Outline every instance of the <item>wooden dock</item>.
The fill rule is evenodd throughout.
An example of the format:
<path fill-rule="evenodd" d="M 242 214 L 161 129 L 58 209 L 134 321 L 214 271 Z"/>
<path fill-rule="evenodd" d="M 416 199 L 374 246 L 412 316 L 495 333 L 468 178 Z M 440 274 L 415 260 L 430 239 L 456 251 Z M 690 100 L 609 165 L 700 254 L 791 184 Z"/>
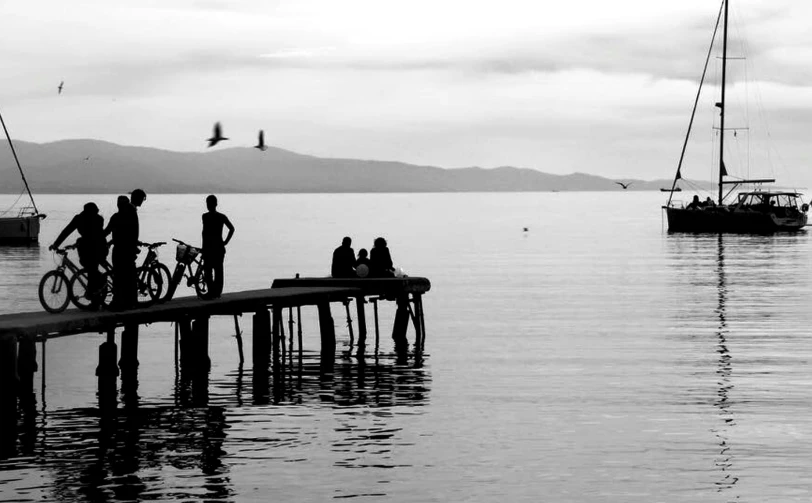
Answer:
<path fill-rule="evenodd" d="M 421 362 L 425 343 L 425 323 L 421 296 L 430 290 L 430 281 L 424 277 L 369 279 L 299 278 L 273 280 L 272 288 L 228 293 L 217 299 L 203 301 L 195 297 L 180 298 L 148 307 L 119 312 L 68 310 L 62 313 L 31 312 L 0 315 L 0 427 L 16 419 L 17 401 L 33 395 L 34 375 L 37 370 L 37 343 L 53 338 L 105 332 L 107 340 L 99 346 L 99 362 L 96 372 L 99 379 L 99 399 L 117 393 L 117 376 L 137 383 L 138 353 L 138 334 L 140 325 L 167 322 L 175 323 L 175 343 L 179 350 L 181 369 L 206 374 L 210 368 L 209 347 L 209 319 L 213 316 L 234 316 L 252 313 L 252 360 L 254 374 L 261 374 L 277 369 L 285 351 L 283 308 L 289 308 L 289 327 L 293 330 L 293 307 L 299 318 L 301 306 L 317 306 L 318 312 L 322 360 L 328 363 L 334 359 L 336 350 L 335 327 L 330 307 L 331 303 L 342 303 L 350 320 L 349 304 L 355 301 L 357 314 L 358 340 L 354 343 L 353 326 L 349 323 L 351 346 L 357 347 L 357 357 L 364 357 L 367 336 L 365 304 L 373 303 L 376 349 L 379 335 L 378 301 L 395 301 L 397 305 L 392 334 L 399 359 L 409 358 L 409 346 L 406 337 L 410 319 L 415 331 L 412 357 Z M 115 335 L 120 328 L 121 359 L 117 362 L 118 350 Z M 238 332 L 238 343 L 242 362 L 242 340 Z M 299 322 L 299 350 L 303 349 Z"/>

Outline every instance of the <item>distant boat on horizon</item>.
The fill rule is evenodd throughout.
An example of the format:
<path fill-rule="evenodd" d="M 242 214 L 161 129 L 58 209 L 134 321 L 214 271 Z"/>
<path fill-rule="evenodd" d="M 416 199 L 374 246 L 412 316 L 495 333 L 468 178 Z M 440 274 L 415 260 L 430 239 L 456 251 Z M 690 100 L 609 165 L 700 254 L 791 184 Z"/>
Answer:
<path fill-rule="evenodd" d="M 668 232 L 714 232 L 755 233 L 791 232 L 800 231 L 806 225 L 809 206 L 801 201 L 801 194 L 795 191 L 773 191 L 761 189 L 761 184 L 774 183 L 775 179 L 748 179 L 729 177 L 724 161 L 726 128 L 725 124 L 726 108 L 726 84 L 729 0 L 722 0 L 692 112 L 672 186 L 667 203 L 662 208 L 667 212 Z M 714 105 L 720 111 L 718 128 L 714 125 L 718 139 L 718 197 L 716 202 L 709 197 L 703 203 L 696 194 L 691 203 L 686 205 L 680 201 L 673 201 L 673 194 L 676 190 L 676 183 L 682 178 L 681 169 L 700 95 L 712 54 L 716 35 L 721 26 L 723 32 L 722 41 L 720 98 Z M 735 200 L 727 202 L 726 198 L 738 187 L 744 184 L 752 184 L 757 187 L 749 191 L 738 193 Z M 731 128 L 735 134 L 739 128 Z M 725 192 L 726 184 L 730 188 Z"/>
<path fill-rule="evenodd" d="M 678 187 L 676 187 L 672 189 L 666 188 L 660 188 L 660 191 L 663 192 L 681 192 L 682 190 L 682 188 Z"/>
<path fill-rule="evenodd" d="M 4 216 L 12 210 L 13 206 L 0 213 L 0 245 L 37 244 L 40 230 L 40 220 L 46 216 L 38 211 L 9 134 L 1 114 L 0 120 L 13 155 L 30 200 L 30 206 L 24 206 L 18 210 L 15 216 Z"/>

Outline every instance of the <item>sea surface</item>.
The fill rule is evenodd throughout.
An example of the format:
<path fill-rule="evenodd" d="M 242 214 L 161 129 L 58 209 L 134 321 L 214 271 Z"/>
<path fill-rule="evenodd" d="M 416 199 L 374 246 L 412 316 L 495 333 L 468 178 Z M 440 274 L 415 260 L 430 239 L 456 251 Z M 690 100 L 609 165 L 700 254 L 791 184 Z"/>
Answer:
<path fill-rule="evenodd" d="M 398 364 L 392 354 L 393 303 L 380 303 L 381 336 L 377 355 L 371 333 L 365 360 L 348 357 L 349 331 L 342 305 L 332 306 L 339 344 L 334 372 L 321 372 L 316 312 L 303 309 L 304 356 L 279 383 L 252 379 L 250 316 L 240 319 L 248 362 L 240 368 L 233 319 L 213 319 L 210 338 L 212 365 L 207 388 L 191 389 L 175 375 L 173 326 L 159 323 L 141 330 L 138 392 L 121 394 L 115 416 L 99 413 L 95 371 L 102 334 L 57 338 L 38 348 L 37 416 L 26 418 L 13 454 L 0 461 L 0 501 L 326 501 L 336 499 L 403 502 L 807 502 L 812 500 L 812 240 L 810 233 L 767 236 L 668 235 L 661 209 L 663 193 L 622 191 L 605 193 L 221 195 L 220 206 L 237 228 L 226 258 L 226 291 L 267 287 L 275 277 L 328 275 L 332 250 L 348 235 L 356 251 L 384 235 L 395 263 L 408 275 L 429 277 L 432 288 L 424 298 L 427 355 L 422 365 Z M 45 214 L 40 248 L 0 248 L 0 312 L 38 311 L 37 283 L 55 261 L 47 246 L 85 201 L 96 201 L 107 219 L 114 211 L 115 196 L 41 196 L 36 201 Z M 142 241 L 199 240 L 205 195 L 150 195 L 140 211 Z M 166 245 L 160 256 L 173 266 L 174 248 Z M 0 208 L 15 199 L 3 195 Z"/>

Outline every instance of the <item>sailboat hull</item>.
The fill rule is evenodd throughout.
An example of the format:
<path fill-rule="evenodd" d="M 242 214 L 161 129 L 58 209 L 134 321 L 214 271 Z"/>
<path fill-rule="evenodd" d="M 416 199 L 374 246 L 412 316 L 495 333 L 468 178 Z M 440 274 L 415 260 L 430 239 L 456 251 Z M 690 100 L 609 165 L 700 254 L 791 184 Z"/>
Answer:
<path fill-rule="evenodd" d="M 666 207 L 669 232 L 698 232 L 763 234 L 779 232 L 796 232 L 802 230 L 807 223 L 807 215 L 798 211 L 784 212 L 768 210 L 762 211 L 751 209 L 738 210 L 725 206 L 696 209 Z"/>
<path fill-rule="evenodd" d="M 37 244 L 40 230 L 40 216 L 22 216 L 20 217 L 4 217 L 0 218 L 0 244 Z"/>

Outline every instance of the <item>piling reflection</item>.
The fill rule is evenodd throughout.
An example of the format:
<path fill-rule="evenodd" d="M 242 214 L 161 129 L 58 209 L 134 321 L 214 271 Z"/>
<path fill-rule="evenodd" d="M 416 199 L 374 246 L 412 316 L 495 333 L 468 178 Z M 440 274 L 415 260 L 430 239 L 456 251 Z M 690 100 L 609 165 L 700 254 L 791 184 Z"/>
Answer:
<path fill-rule="evenodd" d="M 303 358 L 274 372 L 252 372 L 241 367 L 215 378 L 208 373 L 178 374 L 172 396 L 145 401 L 138 393 L 137 381 L 121 388 L 113 407 L 100 397 L 100 407 L 49 411 L 33 407 L 20 419 L 21 430 L 12 459 L 0 463 L 0 470 L 46 471 L 49 483 L 41 487 L 43 501 L 138 501 L 148 499 L 211 501 L 233 500 L 237 494 L 230 477 L 231 464 L 261 459 L 265 464 L 299 462 L 330 455 L 334 466 L 344 468 L 393 468 L 393 448 L 410 444 L 401 425 L 393 424 L 400 414 L 414 415 L 428 400 L 430 380 L 426 370 L 395 365 L 395 359 L 363 360 L 340 358 L 325 367 L 316 353 L 303 353 Z M 0 501 L 12 501 L 14 494 L 4 494 Z M 382 485 L 389 480 L 375 480 Z"/>

